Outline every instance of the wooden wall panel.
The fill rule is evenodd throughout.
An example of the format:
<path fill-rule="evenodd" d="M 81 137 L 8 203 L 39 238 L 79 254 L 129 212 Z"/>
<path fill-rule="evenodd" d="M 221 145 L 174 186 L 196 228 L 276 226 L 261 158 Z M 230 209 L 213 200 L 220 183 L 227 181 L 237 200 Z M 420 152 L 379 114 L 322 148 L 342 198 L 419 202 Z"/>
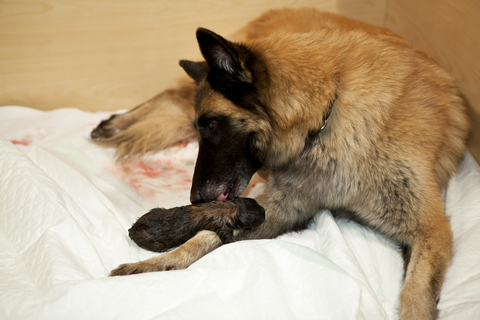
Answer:
<path fill-rule="evenodd" d="M 469 104 L 473 125 L 473 130 L 469 148 L 476 159 L 480 164 L 480 0 L 389 0 L 385 26 L 426 52 L 451 73 L 456 79 L 460 89 L 466 98 Z"/>
<path fill-rule="evenodd" d="M 200 26 L 206 27 L 226 36 L 230 35 L 248 21 L 268 9 L 286 7 L 314 7 L 324 10 L 336 12 L 377 25 L 383 25 L 386 8 L 386 0 L 296 0 L 248 0 L 236 1 L 214 0 L 206 1 L 184 0 L 172 1 L 130 0 L 41 0 L 33 1 L 17 0 L 13 1 L 0 1 L 0 105 L 15 104 L 44 109 L 72 107 L 88 110 L 114 110 L 132 107 L 148 99 L 165 88 L 173 86 L 184 73 L 178 65 L 179 58 L 196 59 L 200 58 L 195 38 L 195 29 Z"/>

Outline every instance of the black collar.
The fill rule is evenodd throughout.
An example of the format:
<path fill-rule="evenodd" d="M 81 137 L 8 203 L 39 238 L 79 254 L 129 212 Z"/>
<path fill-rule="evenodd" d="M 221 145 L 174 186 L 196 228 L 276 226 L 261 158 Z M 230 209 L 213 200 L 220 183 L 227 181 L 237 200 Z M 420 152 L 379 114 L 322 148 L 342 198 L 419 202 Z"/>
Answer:
<path fill-rule="evenodd" d="M 307 139 L 312 139 L 320 133 L 326 126 L 330 115 L 332 111 L 333 107 L 334 104 L 337 99 L 337 96 L 334 97 L 336 98 L 332 101 L 324 114 L 323 118 L 322 119 L 322 123 L 320 129 L 313 130 L 309 131 Z"/>
<path fill-rule="evenodd" d="M 336 98 L 330 105 L 322 120 L 322 125 L 318 133 L 320 132 L 326 127 L 328 119 L 330 115 L 333 108 L 333 105 L 336 100 Z"/>

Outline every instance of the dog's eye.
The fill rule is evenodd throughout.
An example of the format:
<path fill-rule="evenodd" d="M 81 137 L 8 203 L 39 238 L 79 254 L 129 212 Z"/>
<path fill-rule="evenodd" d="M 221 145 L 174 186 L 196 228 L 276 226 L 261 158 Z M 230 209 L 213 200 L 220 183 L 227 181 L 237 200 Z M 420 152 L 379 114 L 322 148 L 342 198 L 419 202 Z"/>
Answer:
<path fill-rule="evenodd" d="M 216 120 L 212 120 L 214 121 L 210 121 L 208 124 L 208 128 L 209 126 L 210 131 L 212 131 L 216 129 L 217 125 L 218 124 Z"/>

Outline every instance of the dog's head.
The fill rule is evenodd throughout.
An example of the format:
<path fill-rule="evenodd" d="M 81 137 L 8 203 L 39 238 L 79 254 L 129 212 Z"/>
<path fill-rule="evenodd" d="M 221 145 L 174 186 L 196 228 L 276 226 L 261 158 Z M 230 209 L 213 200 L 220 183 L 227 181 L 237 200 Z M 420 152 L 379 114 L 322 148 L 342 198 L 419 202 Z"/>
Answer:
<path fill-rule="evenodd" d="M 198 132 L 199 150 L 191 192 L 191 203 L 231 199 L 241 196 L 253 174 L 260 169 L 275 169 L 283 166 L 301 153 L 305 145 L 305 140 L 310 131 L 321 125 L 321 117 L 313 116 L 302 110 L 301 102 L 292 100 L 288 92 L 281 92 L 276 84 L 279 80 L 272 76 L 273 71 L 279 72 L 271 64 L 258 47 L 231 42 L 208 30 L 200 28 L 197 32 L 197 39 L 205 61 L 197 62 L 182 60 L 180 64 L 189 76 L 193 78 L 198 85 L 195 106 L 195 124 Z"/>

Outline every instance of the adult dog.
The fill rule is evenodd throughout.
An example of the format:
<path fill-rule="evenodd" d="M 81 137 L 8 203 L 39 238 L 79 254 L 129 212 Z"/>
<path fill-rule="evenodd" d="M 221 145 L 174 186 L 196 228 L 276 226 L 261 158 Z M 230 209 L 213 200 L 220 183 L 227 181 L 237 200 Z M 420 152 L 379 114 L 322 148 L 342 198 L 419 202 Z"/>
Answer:
<path fill-rule="evenodd" d="M 92 133 L 92 139 L 117 146 L 120 158 L 164 147 L 198 132 L 199 150 L 191 192 L 191 203 L 230 199 L 240 196 L 256 170 L 269 172 L 265 191 L 257 200 L 266 210 L 266 221 L 258 227 L 236 231 L 235 239 L 273 238 L 286 232 L 304 229 L 320 209 L 330 209 L 334 214 L 349 217 L 390 237 L 406 248 L 406 268 L 405 281 L 400 297 L 400 319 L 434 319 L 437 314 L 436 303 L 452 253 L 452 232 L 443 207 L 442 192 L 462 159 L 469 125 L 464 105 L 451 77 L 428 56 L 389 31 L 334 15 L 307 9 L 271 11 L 248 24 L 237 36 L 242 42 L 231 42 L 206 29 L 197 29 L 197 39 L 205 62 L 181 61 L 181 65 L 196 84 L 164 92 L 152 100 L 123 115 L 116 115 L 100 124 Z M 184 268 L 222 244 L 216 233 L 202 231 L 179 248 L 146 261 L 118 266 L 110 275 L 118 275 Z"/>

